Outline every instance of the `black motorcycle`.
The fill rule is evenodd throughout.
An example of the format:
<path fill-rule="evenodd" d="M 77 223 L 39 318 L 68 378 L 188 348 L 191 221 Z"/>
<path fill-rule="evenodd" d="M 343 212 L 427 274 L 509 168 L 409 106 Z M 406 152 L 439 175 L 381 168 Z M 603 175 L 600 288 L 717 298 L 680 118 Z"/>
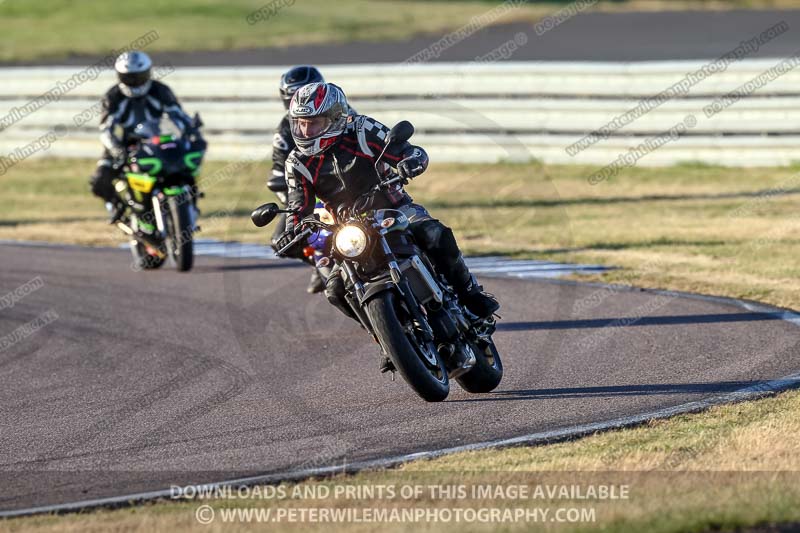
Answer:
<path fill-rule="evenodd" d="M 498 386 L 503 376 L 503 363 L 492 339 L 496 326 L 494 317 L 483 319 L 474 315 L 460 303 L 454 291 L 443 276 L 438 273 L 427 256 L 415 243 L 406 215 L 395 209 L 372 209 L 368 207 L 374 194 L 400 181 L 400 176 L 389 177 L 362 196 L 351 207 L 336 214 L 333 223 L 322 222 L 315 214 L 301 220 L 295 240 L 279 251 L 279 255 L 320 230 L 334 232 L 330 255 L 341 270 L 345 283 L 347 300 L 355 316 L 380 345 L 384 355 L 389 358 L 388 369 L 398 372 L 421 398 L 431 402 L 444 400 L 449 394 L 449 379 L 455 379 L 467 392 L 488 393 Z M 292 212 L 270 202 L 259 207 L 250 215 L 254 224 L 262 228 L 280 213 Z M 415 129 L 409 122 L 403 121 L 392 128 L 386 139 L 386 145 L 408 141 Z M 385 151 L 375 161 L 375 170 Z"/>
<path fill-rule="evenodd" d="M 131 238 L 130 245 L 136 268 L 148 270 L 161 267 L 167 258 L 172 259 L 178 271 L 189 271 L 193 265 L 193 235 L 197 228 L 197 212 L 195 204 L 198 193 L 195 182 L 207 145 L 198 131 L 202 123 L 196 115 L 193 126 L 183 137 L 172 134 L 162 134 L 158 120 L 138 124 L 127 140 L 126 158 L 121 164 L 123 178 L 114 182 L 115 189 L 127 208 L 125 216 L 116 225 Z"/>

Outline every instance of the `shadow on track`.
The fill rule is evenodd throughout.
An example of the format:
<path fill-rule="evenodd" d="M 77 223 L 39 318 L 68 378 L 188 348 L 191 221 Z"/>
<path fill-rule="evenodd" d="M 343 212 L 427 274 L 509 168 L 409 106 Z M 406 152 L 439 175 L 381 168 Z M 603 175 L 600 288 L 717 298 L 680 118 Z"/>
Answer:
<path fill-rule="evenodd" d="M 671 384 L 650 384 L 563 388 L 541 389 L 520 389 L 494 392 L 490 395 L 466 399 L 449 400 L 453 402 L 476 402 L 522 400 L 610 397 L 631 396 L 645 396 L 679 394 L 712 394 L 732 392 L 744 388 L 753 386 L 763 382 L 759 381 L 721 381 L 723 382 Z"/>
<path fill-rule="evenodd" d="M 643 317 L 626 317 L 572 320 L 532 322 L 512 322 L 500 323 L 496 326 L 499 331 L 523 331 L 546 330 L 589 329 L 608 327 L 626 327 L 664 325 L 675 325 L 742 322 L 782 320 L 783 313 L 764 313 L 750 312 L 748 313 L 710 314 L 700 315 L 655 316 Z"/>
<path fill-rule="evenodd" d="M 268 263 L 248 264 L 241 264 L 235 263 L 210 266 L 197 266 L 193 268 L 193 272 L 198 273 L 210 273 L 224 271 L 236 271 L 259 270 L 268 270 L 309 267 L 311 265 L 297 261 L 273 261 Z"/>

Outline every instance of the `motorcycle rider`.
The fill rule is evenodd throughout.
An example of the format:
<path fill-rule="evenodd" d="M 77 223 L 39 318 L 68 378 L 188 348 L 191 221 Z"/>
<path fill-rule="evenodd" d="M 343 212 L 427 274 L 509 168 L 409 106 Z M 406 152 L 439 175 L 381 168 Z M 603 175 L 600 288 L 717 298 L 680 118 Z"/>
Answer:
<path fill-rule="evenodd" d="M 292 97 L 299 88 L 310 83 L 325 82 L 324 78 L 316 67 L 308 65 L 294 66 L 282 75 L 279 86 L 279 90 L 282 101 L 287 112 L 283 117 L 277 128 L 273 137 L 272 152 L 272 171 L 267 183 L 268 188 L 273 191 L 285 207 L 288 200 L 287 195 L 288 189 L 285 172 L 285 163 L 287 158 L 296 145 L 291 133 L 290 119 L 288 111 Z M 307 292 L 313 293 L 323 292 L 326 283 L 316 267 L 312 263 L 313 270 Z M 280 214 L 275 223 L 275 229 L 272 239 L 273 249 L 278 250 L 275 245 L 278 239 L 285 231 L 286 214 Z M 309 261 L 303 254 L 299 247 L 286 255 L 309 263 Z M 356 111 L 349 107 L 348 114 L 356 115 Z"/>
<path fill-rule="evenodd" d="M 182 134 L 191 128 L 197 128 L 194 122 L 183 110 L 170 88 L 164 84 L 151 78 L 152 61 L 148 55 L 141 51 L 123 52 L 116 60 L 114 67 L 119 81 L 107 91 L 102 100 L 102 109 L 100 121 L 101 139 L 104 149 L 89 183 L 94 194 L 104 200 L 109 211 L 112 225 L 121 218 L 125 210 L 125 206 L 116 193 L 112 182 L 121 176 L 121 169 L 126 157 L 126 149 L 134 128 L 142 122 L 157 119 L 166 113 Z M 199 143 L 205 144 L 198 135 Z"/>
<path fill-rule="evenodd" d="M 356 198 L 379 182 L 374 167 L 375 160 L 383 149 L 388 128 L 366 115 L 348 115 L 348 105 L 343 91 L 335 84 L 318 82 L 303 86 L 294 94 L 289 109 L 291 132 L 297 146 L 286 159 L 286 179 L 288 187 L 288 207 L 296 211 L 286 218 L 286 228 L 276 244 L 279 249 L 289 244 L 302 218 L 312 213 L 317 197 L 333 212 L 351 205 Z M 455 290 L 462 303 L 475 315 L 488 318 L 500 308 L 496 299 L 485 293 L 467 267 L 451 230 L 429 214 L 423 206 L 414 203 L 401 184 L 397 183 L 375 195 L 371 208 L 392 208 L 400 210 L 408 217 L 411 230 L 417 243 L 428 255 Z M 405 182 L 425 171 L 429 158 L 423 149 L 406 141 L 388 146 L 379 167 L 384 176 L 394 167 Z M 344 283 L 337 266 L 328 279 L 325 291 L 328 300 L 348 316 L 353 316 L 345 297 Z"/>
<path fill-rule="evenodd" d="M 273 136 L 272 151 L 272 170 L 266 186 L 276 195 L 282 204 L 286 205 L 288 188 L 285 175 L 285 162 L 291 151 L 296 147 L 291 134 L 290 123 L 288 111 L 291 99 L 295 92 L 305 84 L 325 81 L 319 70 L 312 66 L 303 65 L 293 67 L 284 73 L 280 78 L 279 90 L 282 101 L 287 112 L 282 118 Z M 312 293 L 322 292 L 325 287 L 325 282 L 316 268 L 312 265 L 313 270 L 307 292 Z M 273 248 L 277 250 L 275 243 L 285 230 L 285 214 L 281 214 L 276 220 L 272 241 Z M 309 262 L 302 252 L 302 248 L 298 248 L 287 255 L 305 262 Z"/>

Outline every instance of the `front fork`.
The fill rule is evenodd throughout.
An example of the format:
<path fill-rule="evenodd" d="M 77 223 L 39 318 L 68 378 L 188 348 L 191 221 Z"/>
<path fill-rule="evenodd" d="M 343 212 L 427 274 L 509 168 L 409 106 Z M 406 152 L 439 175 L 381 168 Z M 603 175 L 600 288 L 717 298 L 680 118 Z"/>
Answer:
<path fill-rule="evenodd" d="M 167 232 L 164 220 L 162 207 L 161 206 L 160 191 L 156 190 L 152 193 L 153 212 L 155 217 L 156 227 L 159 233 L 162 238 L 166 235 Z"/>
<path fill-rule="evenodd" d="M 380 242 L 388 264 L 391 278 L 399 294 L 405 303 L 425 342 L 434 342 L 434 335 L 425 315 L 410 288 L 400 269 L 395 256 L 383 235 L 381 235 Z M 374 331 L 368 317 L 360 305 L 365 293 L 365 288 L 350 262 L 344 260 L 341 264 L 348 281 L 352 284 L 355 292 L 355 298 L 347 292 L 347 299 L 350 306 L 363 326 L 374 336 Z"/>
<path fill-rule="evenodd" d="M 434 336 L 423 310 L 422 306 L 418 303 L 411 290 L 408 283 L 399 267 L 396 257 L 387 242 L 384 233 L 381 232 L 380 242 L 388 263 L 392 280 L 403 298 L 410 313 L 415 322 L 419 325 L 419 330 L 425 342 L 434 342 Z"/>

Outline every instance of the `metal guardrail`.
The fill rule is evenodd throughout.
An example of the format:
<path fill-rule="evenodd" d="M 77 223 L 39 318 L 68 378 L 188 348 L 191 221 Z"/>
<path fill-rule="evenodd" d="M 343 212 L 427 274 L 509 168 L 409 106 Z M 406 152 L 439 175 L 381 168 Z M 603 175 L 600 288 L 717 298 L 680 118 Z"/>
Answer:
<path fill-rule="evenodd" d="M 638 165 L 663 165 L 686 161 L 752 166 L 789 164 L 799 157 L 795 148 L 800 142 L 800 70 L 791 70 L 713 117 L 705 117 L 702 107 L 751 80 L 780 60 L 741 60 L 691 86 L 685 93 L 664 103 L 582 151 L 571 155 L 565 149 L 583 136 L 638 105 L 642 98 L 655 96 L 705 64 L 699 61 L 628 63 L 603 63 L 511 62 L 499 64 L 357 65 L 326 66 L 322 69 L 328 79 L 342 86 L 359 112 L 369 114 L 389 125 L 406 118 L 417 126 L 416 142 L 426 147 L 434 161 L 461 161 L 484 162 L 541 160 L 546 162 L 606 165 L 654 135 L 662 133 L 691 114 L 697 118 L 696 125 L 681 138 L 668 143 L 640 158 Z M 110 71 L 70 87 L 66 84 L 78 71 L 71 67 L 41 68 L 0 68 L 0 126 L 8 125 L 0 134 L 0 155 L 10 153 L 58 128 L 62 134 L 46 149 L 33 156 L 95 157 L 100 150 L 96 129 L 99 97 L 115 81 Z M 180 68 L 164 71 L 164 79 L 179 96 L 188 112 L 201 112 L 210 143 L 209 158 L 228 159 L 267 157 L 273 130 L 284 113 L 275 88 L 283 68 Z M 33 112 L 31 101 L 61 87 L 59 95 Z"/>

